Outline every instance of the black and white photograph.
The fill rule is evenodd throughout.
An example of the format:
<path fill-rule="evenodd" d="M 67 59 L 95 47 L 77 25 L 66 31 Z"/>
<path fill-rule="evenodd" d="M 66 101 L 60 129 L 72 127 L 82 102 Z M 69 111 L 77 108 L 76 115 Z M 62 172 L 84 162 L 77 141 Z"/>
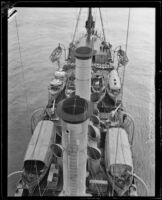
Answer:
<path fill-rule="evenodd" d="M 139 196 L 155 196 L 155 70 L 155 24 L 156 8 L 152 7 L 42 7 L 13 7 L 8 10 L 8 109 L 7 164 L 7 195 L 15 197 L 32 196 L 55 196 L 114 197 L 126 196 L 130 197 Z"/>

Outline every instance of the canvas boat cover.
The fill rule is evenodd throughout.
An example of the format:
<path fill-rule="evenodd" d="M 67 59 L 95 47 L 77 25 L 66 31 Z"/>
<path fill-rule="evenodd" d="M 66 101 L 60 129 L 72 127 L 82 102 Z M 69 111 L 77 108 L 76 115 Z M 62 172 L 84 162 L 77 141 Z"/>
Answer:
<path fill-rule="evenodd" d="M 117 71 L 115 69 L 111 71 L 109 75 L 109 85 L 110 89 L 115 90 L 119 90 L 121 87 L 120 79 Z"/>
<path fill-rule="evenodd" d="M 37 125 L 32 136 L 28 146 L 24 160 L 24 163 L 26 163 L 26 161 L 40 161 L 42 162 L 48 167 L 51 161 L 52 153 L 51 147 L 50 149 L 51 144 L 55 142 L 55 134 L 54 123 L 50 121 L 46 120 L 42 120 L 44 121 L 40 121 Z"/>
<path fill-rule="evenodd" d="M 128 138 L 126 131 L 122 128 L 110 128 L 106 135 L 105 152 L 105 162 L 107 170 L 107 171 L 111 172 L 112 175 L 116 176 L 120 176 L 127 170 L 129 170 L 131 173 L 133 169 L 132 155 Z"/>

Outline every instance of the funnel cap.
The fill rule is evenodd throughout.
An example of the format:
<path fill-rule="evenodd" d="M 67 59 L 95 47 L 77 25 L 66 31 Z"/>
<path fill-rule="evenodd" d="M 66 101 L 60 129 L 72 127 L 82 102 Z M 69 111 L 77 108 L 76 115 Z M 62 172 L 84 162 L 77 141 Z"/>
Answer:
<path fill-rule="evenodd" d="M 79 59 L 84 60 L 91 58 L 92 54 L 92 49 L 91 48 L 86 46 L 81 46 L 83 47 L 78 47 L 75 51 L 75 57 Z"/>
<path fill-rule="evenodd" d="M 91 103 L 84 99 L 79 97 L 80 96 L 74 95 L 76 96 L 71 97 L 60 102 L 57 107 L 57 110 L 56 110 L 59 117 L 64 121 L 68 123 L 74 124 L 81 123 L 88 119 L 93 113 L 93 105 Z"/>

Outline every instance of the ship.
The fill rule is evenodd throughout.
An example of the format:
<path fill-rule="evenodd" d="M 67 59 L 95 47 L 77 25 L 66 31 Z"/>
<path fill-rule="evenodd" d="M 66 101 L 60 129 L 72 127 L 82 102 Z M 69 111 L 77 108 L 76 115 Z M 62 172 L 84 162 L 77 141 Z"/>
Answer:
<path fill-rule="evenodd" d="M 80 9 L 77 20 L 73 38 L 69 45 L 67 57 L 64 47 L 60 42 L 49 57 L 52 63 L 57 63 L 58 67 L 54 74 L 48 88 L 48 100 L 45 108 L 41 108 L 34 111 L 31 118 L 31 131 L 32 135 L 24 159 L 19 181 L 16 187 L 15 196 L 108 196 L 138 196 L 137 180 L 144 185 L 147 196 L 148 191 L 147 187 L 143 180 L 135 174 L 133 162 L 133 153 L 132 149 L 135 130 L 134 121 L 131 115 L 127 112 L 122 100 L 123 96 L 124 71 L 129 61 L 126 51 L 120 45 L 114 49 L 112 44 L 106 40 L 101 10 L 99 7 L 100 16 L 102 27 L 102 34 L 98 34 L 92 14 L 92 8 L 88 8 L 88 15 L 85 24 L 85 33 L 76 40 L 76 34 L 82 9 Z M 64 53 L 66 55 L 63 66 L 60 61 Z M 119 69 L 123 72 L 119 74 Z"/>

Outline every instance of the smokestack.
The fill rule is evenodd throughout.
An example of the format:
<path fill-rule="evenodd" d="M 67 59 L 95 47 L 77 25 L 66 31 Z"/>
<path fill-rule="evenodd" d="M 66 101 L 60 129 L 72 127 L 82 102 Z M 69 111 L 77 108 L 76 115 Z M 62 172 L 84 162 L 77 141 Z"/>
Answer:
<path fill-rule="evenodd" d="M 93 107 L 91 103 L 82 98 L 78 96 L 74 96 L 64 100 L 59 103 L 57 107 L 57 112 L 58 116 L 62 119 L 62 136 L 63 158 L 63 190 L 59 196 L 87 196 L 86 191 L 86 173 L 87 157 L 88 129 L 89 119 L 93 112 Z M 87 98 L 89 97 L 89 92 Z"/>
<path fill-rule="evenodd" d="M 82 47 L 80 47 L 76 49 L 75 53 L 76 61 L 76 78 L 75 82 L 76 86 L 76 95 L 77 95 L 89 101 L 90 101 L 91 91 L 91 65 L 92 49 L 86 46 Z"/>

